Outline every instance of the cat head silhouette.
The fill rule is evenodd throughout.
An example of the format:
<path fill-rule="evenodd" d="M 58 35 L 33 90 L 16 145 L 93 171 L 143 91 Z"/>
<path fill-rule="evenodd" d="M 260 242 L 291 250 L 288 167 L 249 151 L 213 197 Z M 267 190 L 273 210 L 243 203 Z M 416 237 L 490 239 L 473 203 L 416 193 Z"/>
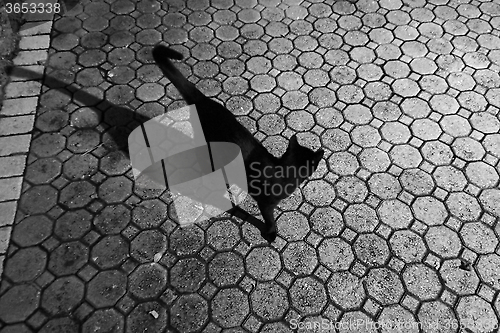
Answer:
<path fill-rule="evenodd" d="M 318 166 L 324 154 L 324 150 L 320 149 L 316 151 L 314 151 L 306 147 L 299 144 L 298 140 L 297 135 L 293 135 L 290 139 L 288 147 L 281 159 L 282 164 L 289 166 L 294 166 L 301 169 L 301 172 L 298 173 L 298 177 L 303 180 L 309 177 L 314 173 Z M 306 172 L 302 172 L 305 168 Z"/>

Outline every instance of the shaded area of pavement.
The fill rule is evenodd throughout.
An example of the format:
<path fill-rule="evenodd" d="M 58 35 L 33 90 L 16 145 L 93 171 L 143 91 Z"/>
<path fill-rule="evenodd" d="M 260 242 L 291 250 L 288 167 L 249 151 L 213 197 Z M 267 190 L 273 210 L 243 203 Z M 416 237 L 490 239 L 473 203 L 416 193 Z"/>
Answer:
<path fill-rule="evenodd" d="M 19 26 L 22 22 L 22 13 L 13 13 L 9 15 L 5 13 L 3 4 L 2 2 L 0 9 L 4 11 L 2 15 L 0 15 L 0 95 L 0 106 L 3 99 L 4 88 L 8 79 L 8 75 L 5 69 L 12 64 L 11 61 L 15 53 L 15 49 L 18 41 L 17 31 L 19 30 Z M 18 3 L 21 1 L 17 0 L 15 1 L 11 1 L 11 3 Z"/>
<path fill-rule="evenodd" d="M 4 268 L 0 293 L 0 329 L 30 332 L 144 332 L 289 332 L 299 327 L 308 332 L 313 323 L 357 322 L 359 331 L 375 332 L 375 323 L 406 324 L 404 332 L 435 331 L 457 332 L 460 325 L 474 332 L 493 332 L 498 324 L 500 305 L 499 207 L 500 109 L 500 4 L 489 1 L 406 0 L 341 2 L 293 1 L 140 1 L 83 1 L 64 17 L 56 17 L 19 205 Z M 129 132 L 144 120 L 185 105 L 152 61 L 151 48 L 163 40 L 189 57 L 177 66 L 205 93 L 223 102 L 273 154 L 282 155 L 288 138 L 298 131 L 301 143 L 325 149 L 325 159 L 311 179 L 277 210 L 278 240 L 269 246 L 252 224 L 227 216 L 181 229 L 172 220 L 172 201 L 177 199 L 162 189 L 149 189 L 134 183 L 124 144 Z M 251 201 L 243 209 L 258 214 Z"/>

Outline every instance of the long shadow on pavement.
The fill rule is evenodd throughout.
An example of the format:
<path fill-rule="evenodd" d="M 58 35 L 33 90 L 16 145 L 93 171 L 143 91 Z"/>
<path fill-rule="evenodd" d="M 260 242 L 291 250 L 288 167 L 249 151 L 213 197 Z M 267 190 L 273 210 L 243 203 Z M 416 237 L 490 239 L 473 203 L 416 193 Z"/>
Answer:
<path fill-rule="evenodd" d="M 69 96 L 75 102 L 79 104 L 92 109 L 101 115 L 99 125 L 104 124 L 110 127 L 106 131 L 103 137 L 103 142 L 98 146 L 102 145 L 109 151 L 121 151 L 130 160 L 128 148 L 128 138 L 131 132 L 137 127 L 151 119 L 126 107 L 118 106 L 98 97 L 94 96 L 70 83 L 70 84 L 64 82 L 55 77 L 48 75 L 43 75 L 43 85 L 51 89 L 56 89 Z M 264 231 L 264 223 L 238 206 L 231 209 L 228 213 L 250 223 L 260 231 Z M 20 67 L 9 67 L 7 73 L 11 74 L 15 72 L 16 77 L 30 79 L 39 77 L 39 73 Z"/>

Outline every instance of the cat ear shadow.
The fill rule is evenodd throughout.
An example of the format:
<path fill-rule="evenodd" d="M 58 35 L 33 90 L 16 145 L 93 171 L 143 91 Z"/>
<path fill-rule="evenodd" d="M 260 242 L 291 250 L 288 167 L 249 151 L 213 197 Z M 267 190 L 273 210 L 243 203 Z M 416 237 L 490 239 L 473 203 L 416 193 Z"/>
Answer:
<path fill-rule="evenodd" d="M 299 144 L 297 134 L 295 134 L 290 138 L 289 143 L 289 145 L 287 149 L 287 151 L 297 151 L 295 150 L 299 147 L 304 147 Z M 320 158 L 318 159 L 321 159 L 322 158 L 324 154 L 324 150 L 322 149 L 317 150 L 319 151 L 314 152 L 315 156 Z"/>
<path fill-rule="evenodd" d="M 324 154 L 325 153 L 323 149 L 320 149 L 315 152 L 316 157 L 320 160 L 323 158 Z"/>
<path fill-rule="evenodd" d="M 288 149 L 293 149 L 298 146 L 299 146 L 298 139 L 296 134 L 295 134 L 290 138 L 289 143 Z"/>

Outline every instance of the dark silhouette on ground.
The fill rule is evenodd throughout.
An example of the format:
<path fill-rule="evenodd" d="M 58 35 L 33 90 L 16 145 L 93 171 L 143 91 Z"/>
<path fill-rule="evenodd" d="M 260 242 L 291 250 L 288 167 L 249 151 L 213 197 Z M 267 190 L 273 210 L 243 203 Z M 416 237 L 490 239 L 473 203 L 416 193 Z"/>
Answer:
<path fill-rule="evenodd" d="M 109 152 L 119 150 L 130 160 L 128 148 L 128 138 L 131 132 L 137 127 L 151 119 L 134 111 L 129 108 L 112 104 L 108 101 L 92 95 L 80 89 L 72 83 L 68 84 L 55 77 L 48 75 L 44 75 L 42 79 L 44 86 L 53 89 L 57 89 L 70 97 L 74 101 L 86 107 L 96 110 L 101 116 L 99 124 L 105 124 L 109 127 L 102 137 L 102 142 L 97 146 L 94 149 L 101 145 L 106 148 Z M 226 212 L 243 220 L 248 222 L 254 226 L 261 232 L 265 232 L 265 224 L 254 216 L 237 206 Z M 36 72 L 20 67 L 14 67 L 12 66 L 7 69 L 7 73 L 11 74 L 14 70 L 17 77 L 31 78 L 40 76 Z"/>

